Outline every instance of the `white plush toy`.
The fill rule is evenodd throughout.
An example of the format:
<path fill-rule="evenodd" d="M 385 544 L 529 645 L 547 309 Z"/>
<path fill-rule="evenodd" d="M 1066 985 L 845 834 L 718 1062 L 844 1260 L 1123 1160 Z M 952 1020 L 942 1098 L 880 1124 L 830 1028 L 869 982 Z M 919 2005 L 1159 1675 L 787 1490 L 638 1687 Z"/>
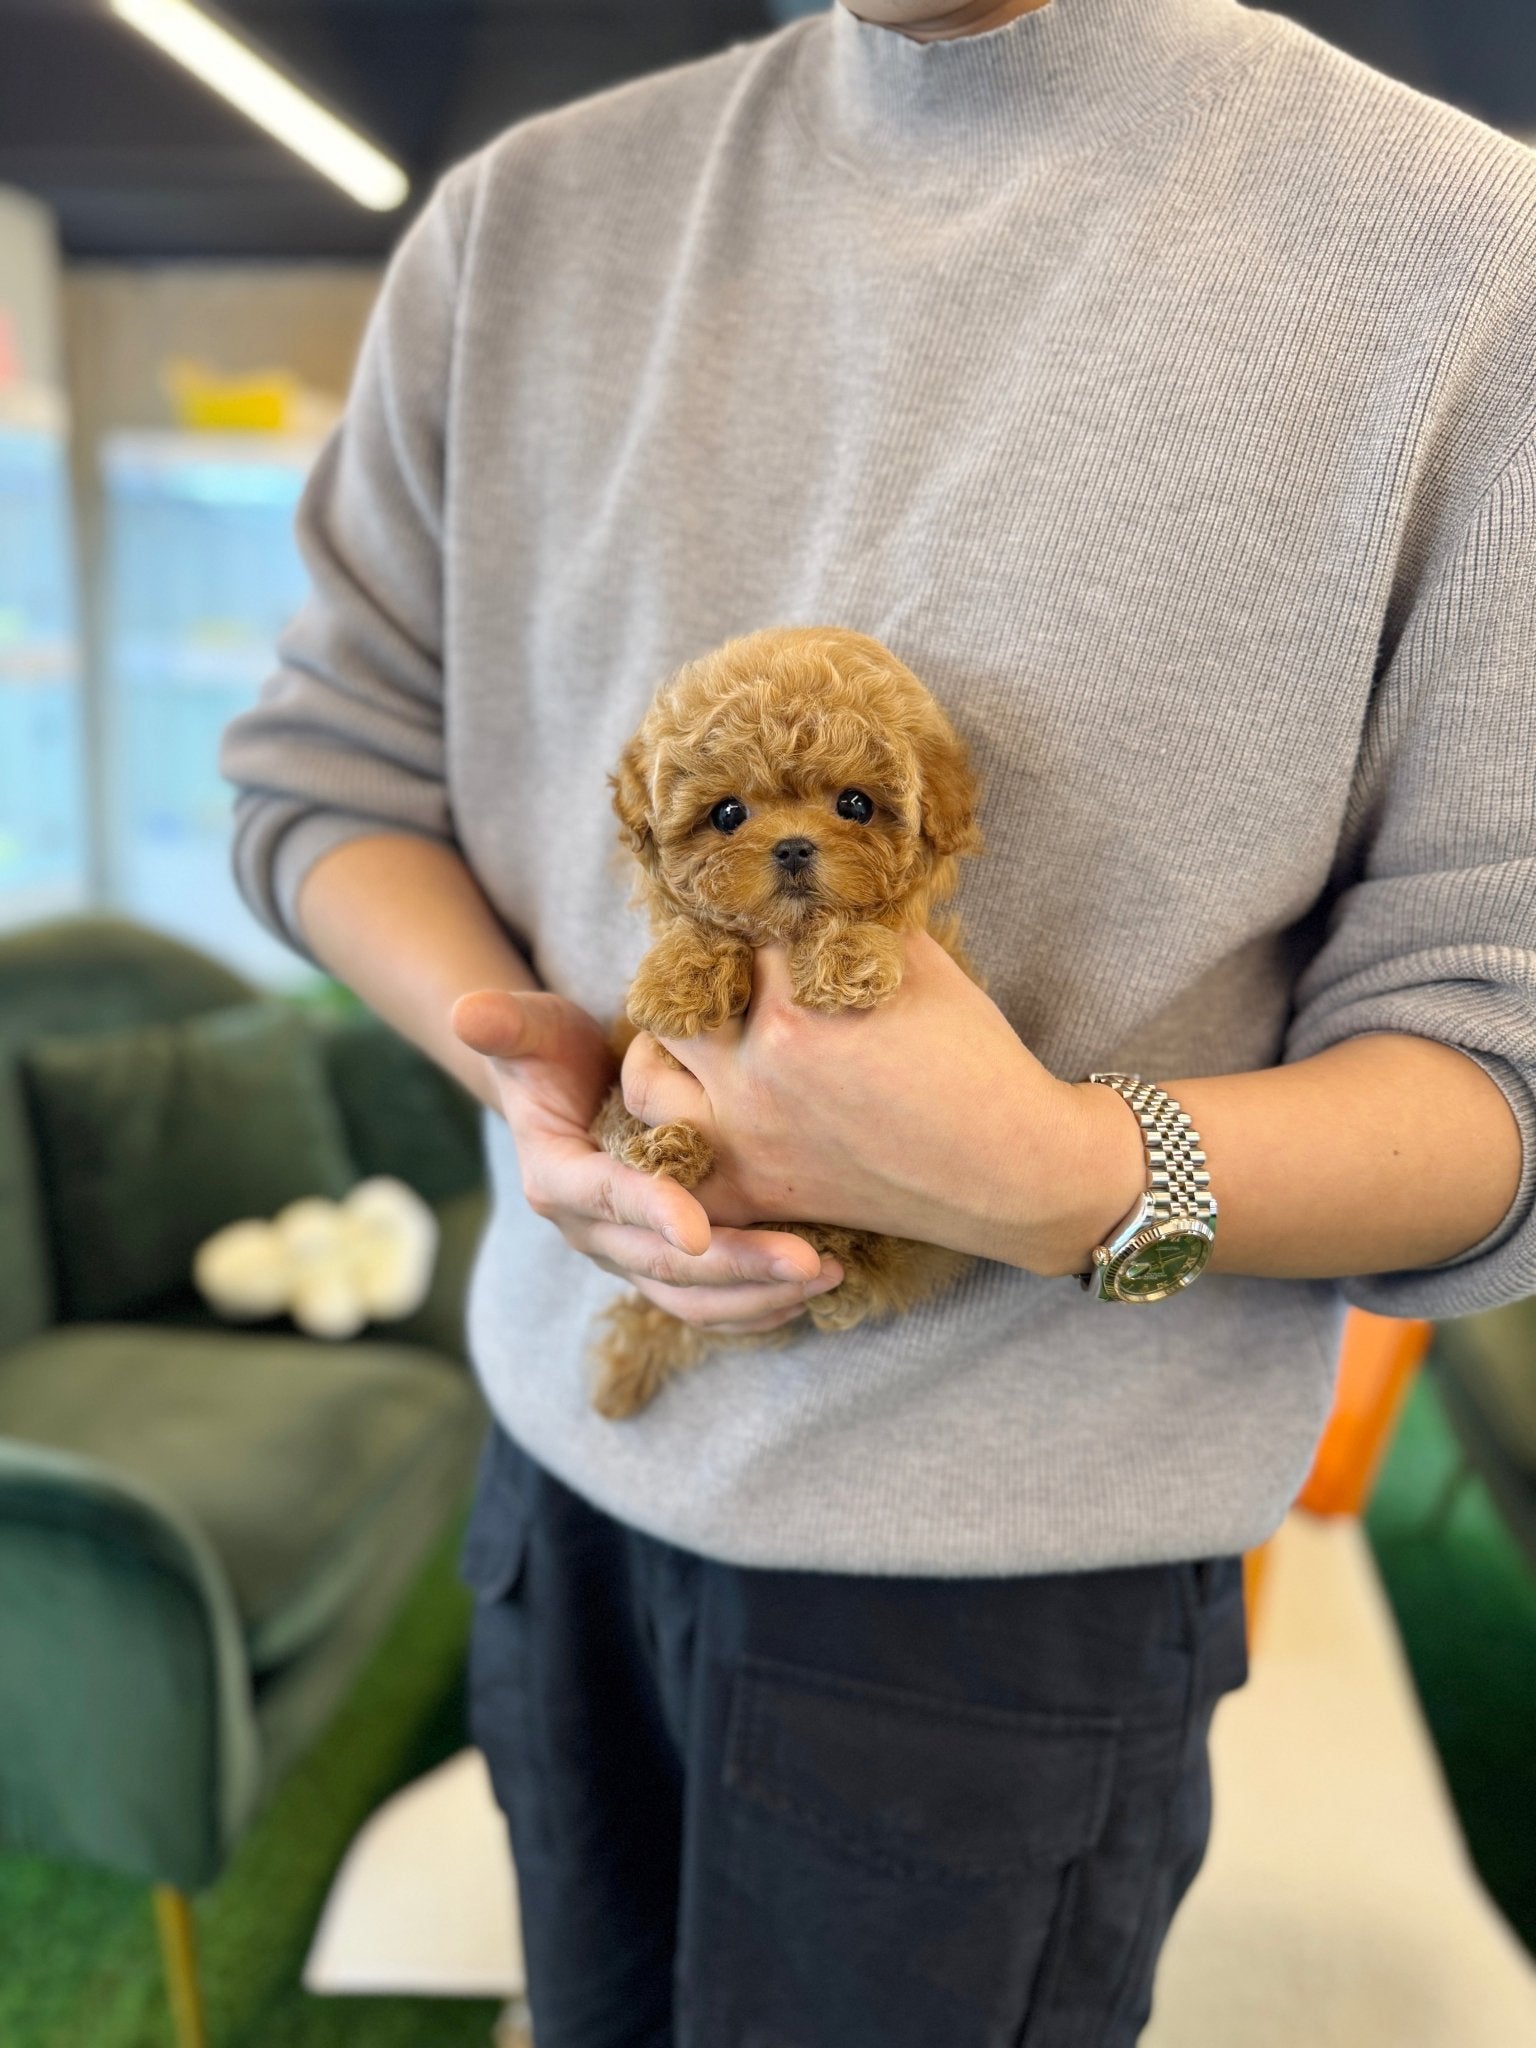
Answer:
<path fill-rule="evenodd" d="M 250 1219 L 233 1223 L 210 1236 L 194 1253 L 193 1278 L 202 1295 L 218 1313 L 235 1320 L 255 1320 L 287 1311 L 307 1335 L 335 1339 L 351 1338 L 370 1320 L 394 1320 L 411 1314 L 426 1297 L 436 1256 L 439 1224 L 430 1206 L 404 1182 L 387 1175 L 360 1181 L 340 1204 L 317 1196 L 292 1202 L 268 1222 Z"/>

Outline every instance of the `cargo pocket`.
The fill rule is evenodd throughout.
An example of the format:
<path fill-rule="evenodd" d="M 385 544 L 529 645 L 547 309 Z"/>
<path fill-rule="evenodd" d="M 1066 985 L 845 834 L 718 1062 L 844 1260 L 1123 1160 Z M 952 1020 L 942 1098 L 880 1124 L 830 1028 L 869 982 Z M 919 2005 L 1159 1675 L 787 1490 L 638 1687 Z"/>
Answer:
<path fill-rule="evenodd" d="M 513 1596 L 525 1570 L 534 1506 L 533 1481 L 536 1475 L 531 1461 L 498 1426 L 493 1426 L 481 1455 L 473 1499 L 458 1562 L 459 1576 L 472 1590 L 478 1603 L 490 1604 Z"/>
<path fill-rule="evenodd" d="M 536 1504 L 536 1467 L 496 1425 L 485 1445 L 459 1559 L 459 1575 L 475 1595 L 469 1632 L 466 1710 L 470 1739 L 483 1753 L 500 1807 L 510 1815 L 526 1774 L 531 1619 L 525 1595 Z"/>
<path fill-rule="evenodd" d="M 1094 1846 L 1106 1820 L 1119 1720 L 1113 1716 L 974 1706 L 943 1701 L 758 1660 L 746 1660 L 738 1672 L 726 1748 L 724 1783 L 738 1798 L 857 1861 L 896 1875 L 967 1881 L 1066 1863 Z"/>
<path fill-rule="evenodd" d="M 1051 1941 L 1071 1892 L 1073 1871 L 1099 1840 L 1108 1816 L 1120 1729 L 1118 1716 L 952 1702 L 760 1659 L 746 1659 L 735 1672 L 713 1828 L 712 1891 L 701 1904 L 699 1952 L 706 1977 L 698 2040 L 791 2041 L 799 2048 L 924 2048 L 949 2039 L 1014 2045 L 1022 2040 Z"/>
<path fill-rule="evenodd" d="M 1214 1697 L 1242 1687 L 1249 1679 L 1247 1612 L 1242 1556 L 1235 1554 L 1209 1558 L 1189 1568 L 1193 1574 L 1195 1624 L 1199 1637 L 1199 1665 L 1203 1689 Z"/>

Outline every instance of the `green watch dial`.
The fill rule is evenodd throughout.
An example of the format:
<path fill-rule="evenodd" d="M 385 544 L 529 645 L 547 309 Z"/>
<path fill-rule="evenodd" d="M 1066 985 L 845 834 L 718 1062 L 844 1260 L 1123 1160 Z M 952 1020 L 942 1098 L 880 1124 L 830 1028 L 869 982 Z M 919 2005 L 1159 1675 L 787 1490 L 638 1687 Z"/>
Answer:
<path fill-rule="evenodd" d="M 1136 1298 L 1170 1292 L 1201 1270 L 1210 1251 L 1208 1240 L 1202 1236 L 1192 1234 L 1169 1237 L 1131 1255 L 1115 1273 L 1115 1286 L 1120 1295 Z"/>

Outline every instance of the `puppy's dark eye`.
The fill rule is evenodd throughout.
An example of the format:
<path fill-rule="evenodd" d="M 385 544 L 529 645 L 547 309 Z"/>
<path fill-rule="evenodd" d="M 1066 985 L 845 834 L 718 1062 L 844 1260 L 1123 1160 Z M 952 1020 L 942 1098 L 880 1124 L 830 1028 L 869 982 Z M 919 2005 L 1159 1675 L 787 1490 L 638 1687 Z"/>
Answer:
<path fill-rule="evenodd" d="M 837 799 L 835 808 L 839 816 L 863 824 L 869 823 L 874 814 L 874 805 L 870 798 L 860 790 L 851 788 L 843 790 Z"/>
<path fill-rule="evenodd" d="M 735 797 L 727 797 L 717 804 L 710 813 L 710 822 L 715 829 L 725 834 L 734 833 L 748 818 L 747 808 L 741 800 Z"/>

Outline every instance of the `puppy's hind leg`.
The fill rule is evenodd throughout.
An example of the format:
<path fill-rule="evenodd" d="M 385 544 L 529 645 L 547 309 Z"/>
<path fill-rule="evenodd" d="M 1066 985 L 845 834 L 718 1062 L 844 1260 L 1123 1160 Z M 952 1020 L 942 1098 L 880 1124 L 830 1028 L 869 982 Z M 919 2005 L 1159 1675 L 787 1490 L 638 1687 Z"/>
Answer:
<path fill-rule="evenodd" d="M 613 1420 L 631 1416 L 647 1405 L 671 1376 L 698 1363 L 706 1347 L 698 1331 L 634 1294 L 613 1304 L 602 1316 L 595 1354 L 598 1370 L 591 1402 L 598 1412 Z M 609 1092 L 590 1130 L 593 1137 L 609 1154 L 642 1171 L 669 1176 L 690 1189 L 706 1176 L 714 1159 L 702 1132 L 682 1121 L 649 1128 L 627 1112 L 617 1084 Z"/>
<path fill-rule="evenodd" d="M 608 1419 L 624 1419 L 637 1413 L 651 1401 L 669 1379 L 699 1363 L 707 1346 L 699 1332 L 638 1295 L 630 1295 L 609 1306 L 600 1320 L 600 1334 L 594 1351 L 598 1370 L 591 1405 Z"/>

